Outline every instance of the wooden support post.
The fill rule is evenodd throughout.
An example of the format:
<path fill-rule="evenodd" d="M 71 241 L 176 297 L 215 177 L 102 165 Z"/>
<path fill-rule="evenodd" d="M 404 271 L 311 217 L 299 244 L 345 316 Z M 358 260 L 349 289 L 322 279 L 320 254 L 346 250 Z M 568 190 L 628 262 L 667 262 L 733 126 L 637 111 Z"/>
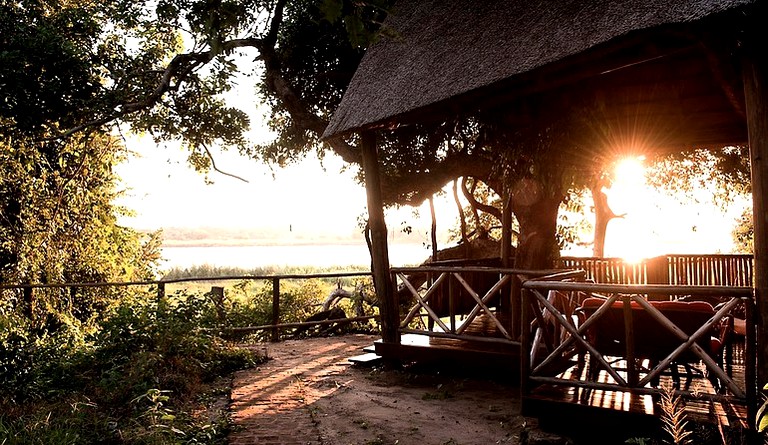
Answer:
<path fill-rule="evenodd" d="M 504 287 L 501 291 L 501 311 L 505 315 L 504 319 L 508 321 L 508 331 L 512 333 L 513 337 L 517 337 L 520 333 L 519 318 L 515 319 L 518 314 L 521 307 L 520 298 L 520 281 L 518 277 L 513 277 L 511 285 Z M 503 268 L 509 268 L 513 267 L 512 247 L 512 214 L 511 191 L 508 187 L 504 187 L 504 191 L 502 211 L 502 222 L 501 250 L 500 255 Z"/>
<path fill-rule="evenodd" d="M 451 276 L 448 276 L 448 301 L 450 321 L 450 333 L 455 334 L 457 329 L 456 322 L 456 303 L 457 295 L 460 290 L 456 284 L 456 279 Z"/>
<path fill-rule="evenodd" d="M 272 319 L 272 324 L 273 326 L 271 334 L 271 342 L 279 342 L 279 328 L 277 327 L 280 323 L 280 279 L 275 277 L 272 281 L 273 281 L 273 286 Z"/>
<path fill-rule="evenodd" d="M 624 322 L 625 338 L 627 369 L 627 382 L 631 388 L 637 387 L 639 377 L 635 361 L 635 348 L 634 327 L 633 314 L 631 306 L 631 295 L 623 295 L 623 308 Z"/>
<path fill-rule="evenodd" d="M 33 320 L 34 314 L 35 305 L 34 288 L 30 286 L 23 288 L 24 310 L 25 315 L 29 320 Z"/>
<path fill-rule="evenodd" d="M 765 42 L 768 35 L 765 28 L 766 4 L 757 4 L 750 15 L 750 21 L 744 43 L 743 68 L 743 80 L 745 92 L 745 100 L 750 152 L 752 190 L 753 194 L 754 254 L 756 342 L 757 382 L 749 382 L 746 384 L 762 386 L 768 382 L 768 205 L 766 201 L 768 197 L 768 60 L 765 56 L 768 52 L 768 46 Z"/>
<path fill-rule="evenodd" d="M 165 296 L 165 283 L 159 282 L 157 284 L 157 299 L 159 303 Z"/>
<path fill-rule="evenodd" d="M 216 286 L 212 286 L 210 292 L 211 298 L 215 306 L 217 320 L 219 323 L 223 322 L 225 317 L 224 298 L 224 287 Z"/>
<path fill-rule="evenodd" d="M 532 306 L 536 299 L 531 295 L 532 291 L 525 289 L 521 291 L 522 305 L 520 315 L 520 319 L 521 326 L 525 326 L 521 333 L 520 339 L 521 343 L 520 348 L 520 378 L 521 400 L 521 415 L 528 415 L 527 397 L 531 391 L 531 384 L 530 377 L 532 366 L 534 365 L 531 361 L 532 354 L 528 349 L 533 347 L 530 335 L 530 326 L 533 319 Z"/>
<path fill-rule="evenodd" d="M 387 343 L 399 343 L 399 307 L 396 294 L 393 290 L 392 280 L 389 271 L 389 262 L 387 238 L 387 230 L 384 216 L 378 156 L 376 142 L 374 133 L 366 131 L 361 134 L 362 144 L 362 162 L 365 179 L 368 213 L 368 223 L 371 237 L 372 253 L 372 270 L 374 285 L 378 299 L 381 318 L 382 340 Z"/>

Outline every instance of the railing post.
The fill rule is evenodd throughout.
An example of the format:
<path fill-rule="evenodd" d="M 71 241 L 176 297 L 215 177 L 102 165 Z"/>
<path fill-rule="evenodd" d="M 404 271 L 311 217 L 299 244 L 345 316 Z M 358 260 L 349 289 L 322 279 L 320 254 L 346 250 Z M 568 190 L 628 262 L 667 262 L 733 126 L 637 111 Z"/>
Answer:
<path fill-rule="evenodd" d="M 454 295 L 458 292 L 457 287 L 455 284 L 455 278 L 451 275 L 449 275 L 448 280 L 448 302 L 450 321 L 450 329 L 452 334 L 456 334 L 456 307 L 455 307 L 457 295 Z"/>
<path fill-rule="evenodd" d="M 224 287 L 218 286 L 212 286 L 210 291 L 211 299 L 213 300 L 216 312 L 217 320 L 220 324 L 225 320 L 224 296 Z"/>
<path fill-rule="evenodd" d="M 521 399 L 521 413 L 526 416 L 526 400 L 531 391 L 529 378 L 531 371 L 531 353 L 529 350 L 531 344 L 530 337 L 530 328 L 532 320 L 531 307 L 533 300 L 530 296 L 531 291 L 523 287 L 520 294 L 521 302 L 521 323 L 522 329 L 520 335 L 520 377 Z"/>
<path fill-rule="evenodd" d="M 750 298 L 744 301 L 745 305 L 745 327 L 746 325 L 744 358 L 745 364 L 745 384 L 746 388 L 748 417 L 747 419 L 750 429 L 754 430 L 756 426 L 757 407 L 760 400 L 758 396 L 761 386 L 755 384 L 757 378 L 759 359 L 756 350 L 758 346 L 756 338 L 757 333 L 755 315 L 756 317 L 755 304 L 754 299 Z"/>
<path fill-rule="evenodd" d="M 279 329 L 277 326 L 280 322 L 280 279 L 276 277 L 272 279 L 273 283 L 273 291 L 272 314 L 272 322 L 273 326 L 271 336 L 271 342 L 279 342 Z"/>
<path fill-rule="evenodd" d="M 26 317 L 30 320 L 32 320 L 34 316 L 34 307 L 35 303 L 34 290 L 32 286 L 28 286 L 23 288 L 23 296 L 25 305 L 24 309 Z"/>
<path fill-rule="evenodd" d="M 161 282 L 157 282 L 157 301 L 160 302 L 165 296 L 165 283 Z"/>
<path fill-rule="evenodd" d="M 630 295 L 623 295 L 623 309 L 626 351 L 627 371 L 627 382 L 631 388 L 635 388 L 638 383 L 638 372 L 636 368 L 635 357 L 635 347 L 634 324 L 632 308 L 632 299 Z"/>

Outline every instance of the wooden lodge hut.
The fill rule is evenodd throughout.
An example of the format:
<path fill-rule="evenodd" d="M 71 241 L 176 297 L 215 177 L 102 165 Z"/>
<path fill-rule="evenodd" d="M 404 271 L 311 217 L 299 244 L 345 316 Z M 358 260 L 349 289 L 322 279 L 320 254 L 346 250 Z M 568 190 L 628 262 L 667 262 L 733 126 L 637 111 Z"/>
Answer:
<path fill-rule="evenodd" d="M 553 407 L 598 407 L 653 415 L 652 403 L 660 392 L 659 380 L 670 379 L 676 391 L 703 405 L 700 412 L 719 421 L 753 423 L 759 387 L 768 382 L 768 194 L 768 47 L 765 28 L 767 4 L 756 0 L 619 0 L 541 1 L 402 0 L 395 3 L 386 23 L 397 35 L 382 39 L 368 49 L 323 137 L 361 136 L 373 249 L 374 280 L 381 305 L 383 344 L 399 348 L 422 316 L 431 339 L 456 340 L 463 336 L 514 351 L 519 356 L 525 411 L 538 415 Z M 710 281 L 685 285 L 584 283 L 572 272 L 551 275 L 552 259 L 518 254 L 514 269 L 497 269 L 498 282 L 477 292 L 459 270 L 434 267 L 433 288 L 416 296 L 416 303 L 401 321 L 394 280 L 405 272 L 390 268 L 382 208 L 377 137 L 398 127 L 435 124 L 455 116 L 474 113 L 499 114 L 510 129 L 525 129 L 574 110 L 585 110 L 592 129 L 578 134 L 579 146 L 640 142 L 648 149 L 672 152 L 694 148 L 719 148 L 730 145 L 749 145 L 754 203 L 755 246 L 753 286 L 711 285 Z M 725 325 L 739 307 L 746 327 L 736 351 L 744 359 L 734 368 L 734 352 L 711 352 L 704 339 Z M 433 294 L 448 288 L 454 276 L 477 305 L 458 320 L 451 309 L 441 312 L 428 304 Z M 693 328 L 678 319 L 675 307 L 652 304 L 654 299 L 679 300 L 683 296 L 715 299 Z M 510 292 L 510 320 L 495 316 L 485 320 L 498 335 L 490 337 L 468 325 L 493 312 L 494 293 L 508 290 L 516 278 L 523 281 Z M 678 344 L 651 351 L 641 337 L 645 316 L 637 311 L 651 314 L 658 326 L 645 330 L 665 330 Z M 614 316 L 620 318 L 614 351 L 603 350 L 593 339 L 601 321 Z M 705 396 L 680 382 L 679 370 L 689 374 L 708 375 L 712 391 Z M 548 198 L 535 185 L 523 187 L 535 201 Z M 572 135 L 554 135 L 553 147 L 570 143 Z M 516 183 L 503 201 L 514 208 Z M 509 237 L 502 241 L 502 260 L 508 259 Z M 522 226 L 521 244 L 536 230 Z M 589 307 L 584 300 L 597 297 L 601 299 Z M 535 203 L 522 211 L 538 212 Z"/>

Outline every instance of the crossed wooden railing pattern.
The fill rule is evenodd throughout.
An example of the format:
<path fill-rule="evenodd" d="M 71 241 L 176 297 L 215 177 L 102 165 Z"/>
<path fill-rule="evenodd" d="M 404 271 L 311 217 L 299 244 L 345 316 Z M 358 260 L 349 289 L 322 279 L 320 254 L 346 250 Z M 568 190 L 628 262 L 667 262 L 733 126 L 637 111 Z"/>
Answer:
<path fill-rule="evenodd" d="M 461 337 L 474 320 L 482 313 L 493 323 L 503 339 L 510 341 L 514 339 L 489 305 L 492 299 L 499 296 L 501 289 L 510 282 L 512 275 L 503 273 L 499 273 L 499 269 L 476 268 L 446 269 L 440 268 L 420 269 L 437 277 L 423 292 L 413 285 L 404 271 L 397 272 L 396 276 L 401 284 L 407 288 L 414 299 L 414 303 L 401 323 L 400 327 L 402 333 L 424 333 L 424 331 L 410 328 L 414 321 L 423 326 L 423 316 L 427 317 L 430 324 L 435 324 L 440 328 L 442 336 Z M 458 325 L 456 321 L 457 316 L 464 315 L 456 309 L 459 304 L 456 300 L 458 294 L 449 284 L 447 314 L 449 321 L 448 326 L 438 313 L 445 311 L 444 303 L 430 304 L 432 299 L 436 299 L 437 295 L 446 289 L 446 285 L 451 278 L 455 280 L 474 301 L 474 306 Z M 466 274 L 496 274 L 499 278 L 489 289 L 477 291 L 465 278 Z M 498 341 L 498 338 L 492 338 L 477 336 L 473 336 L 476 340 L 485 341 Z"/>
<path fill-rule="evenodd" d="M 745 383 L 753 380 L 754 364 L 754 334 L 747 328 L 745 343 L 744 381 L 738 383 L 731 374 L 731 355 L 726 357 L 724 366 L 717 362 L 700 345 L 700 340 L 738 306 L 746 307 L 746 326 L 752 326 L 752 289 L 744 287 L 678 286 L 659 285 L 645 286 L 530 281 L 523 284 L 524 303 L 523 324 L 532 328 L 523 330 L 522 345 L 531 345 L 530 353 L 522 353 L 523 374 L 528 381 L 524 386 L 530 389 L 533 385 L 545 383 L 594 389 L 628 391 L 643 394 L 651 394 L 661 392 L 653 383 L 685 354 L 704 364 L 706 370 L 713 375 L 722 386 L 719 394 L 705 394 L 679 389 L 675 392 L 692 398 L 753 400 L 753 386 Z M 646 299 L 648 294 L 659 295 L 682 295 L 720 297 L 723 303 L 717 306 L 717 310 L 690 335 Z M 643 370 L 636 365 L 632 303 L 661 325 L 675 346 L 663 359 Z M 622 306 L 624 315 L 625 349 L 622 357 L 626 367 L 619 368 L 589 340 L 589 330 L 618 303 Z M 574 316 L 574 305 L 558 303 L 557 292 L 571 302 L 583 300 L 594 293 L 600 293 L 606 299 L 586 317 Z M 604 371 L 612 378 L 601 381 L 596 377 L 600 372 L 583 373 L 576 379 L 564 376 L 565 369 L 584 365 L 583 355 L 588 355 L 596 371 Z M 540 351 L 545 351 L 545 356 L 539 357 Z M 584 374 L 594 376 L 585 379 Z"/>
<path fill-rule="evenodd" d="M 513 276 L 514 270 L 484 267 L 440 267 L 392 268 L 392 274 L 401 289 L 406 290 L 413 303 L 400 324 L 400 333 L 405 334 L 418 334 L 442 338 L 465 339 L 490 343 L 517 343 L 508 329 L 499 317 L 497 307 L 504 289 L 508 287 Z M 484 315 L 487 321 L 493 324 L 500 337 L 491 336 L 473 335 L 466 331 L 480 315 Z"/>
<path fill-rule="evenodd" d="M 401 290 L 405 289 L 413 302 L 400 325 L 400 332 L 404 334 L 420 334 L 435 337 L 449 338 L 491 343 L 510 343 L 519 344 L 519 336 L 510 330 L 509 310 L 507 319 L 502 319 L 503 306 L 510 304 L 511 280 L 516 276 L 522 280 L 547 278 L 553 280 L 570 278 L 584 273 L 571 271 L 563 273 L 561 270 L 539 271 L 482 267 L 438 267 L 398 268 L 391 269 L 395 282 Z M 484 324 L 491 324 L 495 329 L 497 336 L 479 335 L 472 333 L 471 326 L 481 315 L 485 317 Z M 424 274 L 430 278 L 425 280 Z"/>

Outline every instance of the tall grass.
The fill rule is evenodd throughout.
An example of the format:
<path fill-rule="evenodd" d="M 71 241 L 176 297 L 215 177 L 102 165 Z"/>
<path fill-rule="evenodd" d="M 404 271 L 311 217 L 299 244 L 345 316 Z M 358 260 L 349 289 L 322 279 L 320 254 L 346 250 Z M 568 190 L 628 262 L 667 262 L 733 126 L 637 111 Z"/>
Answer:
<path fill-rule="evenodd" d="M 366 272 L 367 270 L 358 266 L 340 266 L 326 267 L 304 266 L 292 266 L 286 267 L 272 266 L 252 268 L 242 268 L 236 267 L 218 266 L 206 264 L 183 268 L 175 267 L 165 272 L 162 277 L 163 280 L 173 280 L 191 278 L 213 278 L 225 276 L 262 276 L 285 275 L 307 275 L 325 273 Z"/>

